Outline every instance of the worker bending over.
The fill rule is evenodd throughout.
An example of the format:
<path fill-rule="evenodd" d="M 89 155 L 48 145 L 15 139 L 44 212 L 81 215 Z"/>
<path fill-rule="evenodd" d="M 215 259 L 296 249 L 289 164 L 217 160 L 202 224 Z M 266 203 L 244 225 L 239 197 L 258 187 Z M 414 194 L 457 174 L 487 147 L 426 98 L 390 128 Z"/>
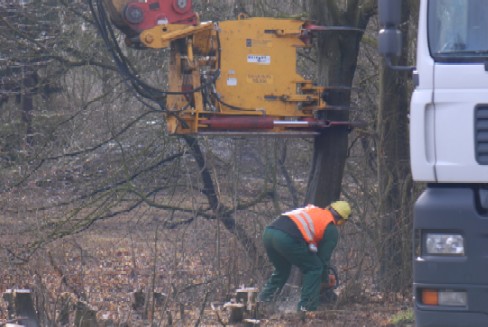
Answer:
<path fill-rule="evenodd" d="M 263 240 L 267 254 L 275 269 L 268 281 L 259 295 L 258 300 L 262 302 L 269 302 L 273 300 L 275 295 L 280 291 L 287 281 L 293 265 L 297 266 L 303 274 L 303 279 L 300 302 L 298 304 L 298 311 L 313 311 L 318 308 L 321 282 L 328 283 L 329 264 L 332 253 L 338 242 L 339 234 L 336 226 L 340 226 L 349 218 L 351 211 L 350 205 L 345 201 L 336 201 L 325 209 L 312 205 L 284 213 L 264 229 Z"/>

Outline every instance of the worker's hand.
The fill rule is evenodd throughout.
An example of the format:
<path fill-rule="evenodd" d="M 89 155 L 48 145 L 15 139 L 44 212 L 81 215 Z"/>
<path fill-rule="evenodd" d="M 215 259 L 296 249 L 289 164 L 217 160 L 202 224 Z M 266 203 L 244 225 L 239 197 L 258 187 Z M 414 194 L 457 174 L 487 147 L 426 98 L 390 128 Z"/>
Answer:
<path fill-rule="evenodd" d="M 328 278 L 328 282 L 329 288 L 335 288 L 337 283 L 337 282 L 336 278 L 334 274 L 329 274 Z"/>

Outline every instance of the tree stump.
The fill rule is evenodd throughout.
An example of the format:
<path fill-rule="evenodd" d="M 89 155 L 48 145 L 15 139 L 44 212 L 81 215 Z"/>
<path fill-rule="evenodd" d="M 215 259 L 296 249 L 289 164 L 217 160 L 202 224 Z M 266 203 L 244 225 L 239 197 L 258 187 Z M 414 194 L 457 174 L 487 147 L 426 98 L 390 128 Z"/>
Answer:
<path fill-rule="evenodd" d="M 229 318 L 228 323 L 230 324 L 235 323 L 242 322 L 244 316 L 245 306 L 244 304 L 240 303 L 229 303 L 231 302 L 224 304 L 224 308 L 228 310 L 229 310 Z"/>
<path fill-rule="evenodd" d="M 18 323 L 25 327 L 39 327 L 39 324 L 36 311 L 33 304 L 31 290 L 27 289 L 8 289 L 3 295 L 4 300 L 7 302 L 7 307 L 9 319 L 16 319 Z"/>
<path fill-rule="evenodd" d="M 250 288 L 241 288 L 236 290 L 236 301 L 239 303 L 243 303 L 245 306 L 247 311 L 252 311 L 254 308 L 256 304 L 256 300 L 258 291 L 258 289 L 253 287 L 248 287 Z"/>
<path fill-rule="evenodd" d="M 97 311 L 91 308 L 90 308 L 88 304 L 84 302 L 80 301 L 76 304 L 75 318 L 75 322 L 74 322 L 76 327 L 99 327 L 97 322 L 96 315 Z"/>
<path fill-rule="evenodd" d="M 98 326 L 101 327 L 114 327 L 116 326 L 115 322 L 111 319 L 101 319 L 100 321 L 99 319 Z"/>
<path fill-rule="evenodd" d="M 61 326 L 65 326 L 69 325 L 70 321 L 70 314 L 74 305 L 76 301 L 71 293 L 65 292 L 60 295 L 59 300 L 59 305 L 60 307 L 58 316 L 56 320 L 57 323 Z"/>
<path fill-rule="evenodd" d="M 144 311 L 145 305 L 145 293 L 141 290 L 137 290 L 139 291 L 135 291 L 131 294 L 132 296 L 132 307 L 134 311 L 140 312 Z"/>
<path fill-rule="evenodd" d="M 153 292 L 154 305 L 159 307 L 163 306 L 166 301 L 167 297 L 167 295 L 163 293 L 159 292 Z"/>

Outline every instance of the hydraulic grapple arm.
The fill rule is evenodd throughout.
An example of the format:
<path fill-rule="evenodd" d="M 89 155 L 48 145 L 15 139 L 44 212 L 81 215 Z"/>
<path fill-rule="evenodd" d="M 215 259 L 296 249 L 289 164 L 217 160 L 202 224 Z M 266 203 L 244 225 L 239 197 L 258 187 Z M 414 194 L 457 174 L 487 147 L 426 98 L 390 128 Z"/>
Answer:
<path fill-rule="evenodd" d="M 198 15 L 192 11 L 192 0 L 149 0 L 145 2 L 141 2 L 133 0 L 103 0 L 108 11 L 112 22 L 129 37 L 134 37 L 143 31 L 159 25 L 198 25 Z"/>

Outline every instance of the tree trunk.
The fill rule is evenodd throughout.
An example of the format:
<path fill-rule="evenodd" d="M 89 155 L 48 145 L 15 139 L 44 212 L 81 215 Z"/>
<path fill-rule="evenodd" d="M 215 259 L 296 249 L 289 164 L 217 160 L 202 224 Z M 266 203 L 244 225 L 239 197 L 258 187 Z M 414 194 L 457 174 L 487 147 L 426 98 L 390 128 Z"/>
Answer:
<path fill-rule="evenodd" d="M 324 31 L 318 37 L 318 84 L 331 88 L 325 91 L 325 99 L 331 110 L 327 110 L 322 114 L 324 118 L 331 120 L 349 120 L 349 114 L 347 110 L 350 106 L 350 90 L 357 64 L 360 43 L 363 33 L 356 31 Z M 319 206 L 326 206 L 332 201 L 336 200 L 340 197 L 342 178 L 347 155 L 348 139 L 348 129 L 343 127 L 331 127 L 316 138 L 314 145 L 314 155 L 307 189 L 306 202 L 315 204 Z M 347 6 L 346 11 L 340 10 L 334 1 L 311 1 L 310 8 L 311 19 L 320 25 L 331 26 L 347 26 L 354 27 L 364 30 L 373 12 L 366 0 L 363 6 L 358 6 L 358 1 L 351 1 Z"/>
<path fill-rule="evenodd" d="M 344 121 L 349 120 L 350 95 L 359 52 L 360 43 L 363 33 L 356 31 L 325 31 L 318 35 L 318 84 L 330 87 L 324 94 L 326 101 L 330 108 L 322 113 L 323 119 Z M 326 130 L 315 138 L 313 159 L 307 187 L 305 202 L 323 207 L 340 198 L 343 173 L 347 155 L 349 130 L 344 127 L 333 127 Z M 345 10 L 340 9 L 335 1 L 322 1 L 311 1 L 309 9 L 311 19 L 319 25 L 332 26 L 348 26 L 364 30 L 374 12 L 374 6 L 372 2 L 364 1 L 349 1 Z M 295 269 L 290 279 L 290 284 L 295 285 L 300 284 L 300 273 Z M 358 2 L 362 3 L 361 7 Z"/>
<path fill-rule="evenodd" d="M 21 117 L 22 121 L 25 125 L 26 134 L 25 139 L 25 145 L 28 147 L 32 146 L 33 140 L 32 111 L 33 113 L 34 105 L 33 96 L 36 85 L 37 78 L 37 74 L 32 67 L 27 65 L 21 68 L 22 74 L 20 100 L 21 98 L 21 111 L 22 113 Z"/>
<path fill-rule="evenodd" d="M 378 242 L 380 263 L 380 274 L 379 278 L 381 289 L 389 291 L 396 291 L 405 290 L 410 287 L 411 275 L 411 221 L 413 198 L 412 189 L 413 185 L 410 173 L 408 133 L 409 88 L 409 73 L 395 71 L 383 65 L 380 72 L 380 101 L 377 119 L 378 133 L 378 181 L 379 185 L 378 214 L 380 221 L 380 230 L 377 238 Z M 412 16 L 410 10 L 412 5 L 403 1 L 402 20 L 408 22 Z M 405 50 L 397 65 L 407 65 L 409 51 Z M 402 27 L 403 40 L 409 40 L 409 28 L 406 22 Z"/>

